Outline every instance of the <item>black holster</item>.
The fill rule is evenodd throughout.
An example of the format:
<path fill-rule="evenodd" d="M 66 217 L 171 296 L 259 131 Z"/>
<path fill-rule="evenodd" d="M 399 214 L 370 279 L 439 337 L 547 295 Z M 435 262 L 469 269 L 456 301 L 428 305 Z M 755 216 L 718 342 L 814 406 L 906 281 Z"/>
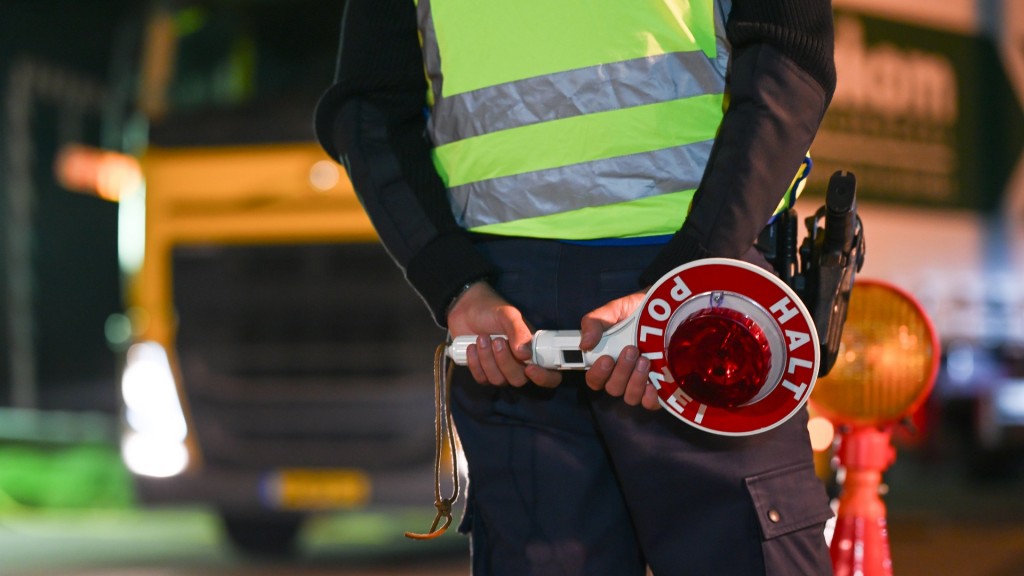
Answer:
<path fill-rule="evenodd" d="M 806 235 L 798 248 L 798 231 L 799 221 L 795 208 L 780 213 L 758 238 L 757 246 L 782 279 L 798 294 L 813 318 L 818 335 L 821 355 L 819 376 L 824 376 L 831 370 L 837 358 L 851 292 L 856 274 L 862 268 L 865 252 L 864 228 L 857 213 L 855 176 L 848 172 L 835 172 L 830 179 L 824 205 L 812 216 L 805 219 Z"/>

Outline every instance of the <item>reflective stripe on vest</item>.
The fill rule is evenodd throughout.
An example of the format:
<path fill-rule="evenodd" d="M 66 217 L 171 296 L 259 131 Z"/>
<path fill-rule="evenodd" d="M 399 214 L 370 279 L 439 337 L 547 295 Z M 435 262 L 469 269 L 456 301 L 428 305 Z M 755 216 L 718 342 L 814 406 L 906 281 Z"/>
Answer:
<path fill-rule="evenodd" d="M 723 30 L 729 2 L 709 0 L 518 0 L 513 4 L 491 0 L 418 0 L 419 20 L 433 104 L 429 125 L 438 170 L 448 187 L 455 218 L 465 228 L 486 233 L 579 240 L 670 234 L 680 227 L 704 169 L 723 111 L 724 76 L 728 55 Z"/>

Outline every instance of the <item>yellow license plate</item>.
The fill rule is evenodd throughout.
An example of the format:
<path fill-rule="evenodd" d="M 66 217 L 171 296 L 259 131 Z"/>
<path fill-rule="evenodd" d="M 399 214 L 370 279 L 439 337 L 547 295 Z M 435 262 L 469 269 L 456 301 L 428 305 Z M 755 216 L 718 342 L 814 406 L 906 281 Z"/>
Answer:
<path fill-rule="evenodd" d="M 371 482 L 367 474 L 359 470 L 317 469 L 286 469 L 277 471 L 269 476 L 264 484 L 267 496 L 271 503 L 281 508 L 292 509 L 330 509 L 355 507 L 366 503 L 371 497 Z"/>

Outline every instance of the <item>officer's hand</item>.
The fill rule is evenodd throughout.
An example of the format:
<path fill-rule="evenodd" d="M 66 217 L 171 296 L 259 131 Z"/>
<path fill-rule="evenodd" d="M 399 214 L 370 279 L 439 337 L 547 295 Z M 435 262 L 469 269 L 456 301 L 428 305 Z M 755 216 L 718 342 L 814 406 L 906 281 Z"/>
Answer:
<path fill-rule="evenodd" d="M 634 406 L 639 404 L 650 410 L 656 410 L 660 407 L 656 389 L 649 383 L 648 374 L 650 367 L 650 360 L 640 355 L 636 346 L 629 345 L 622 350 L 617 361 L 610 356 L 601 356 L 587 372 L 585 378 L 589 387 L 595 390 L 603 389 L 612 396 L 621 397 L 628 404 Z M 638 292 L 609 302 L 584 316 L 581 322 L 581 350 L 592 350 L 599 342 L 605 330 L 630 316 L 645 298 L 645 292 Z"/>
<path fill-rule="evenodd" d="M 448 327 L 453 337 L 468 335 L 478 335 L 476 343 L 467 347 L 467 366 L 476 381 L 483 384 L 522 386 L 531 381 L 540 386 L 547 387 L 557 386 L 561 380 L 561 373 L 525 363 L 532 358 L 532 335 L 519 310 L 510 304 L 487 283 L 482 281 L 474 284 L 458 299 L 448 314 Z M 495 334 L 505 334 L 507 339 L 489 337 Z"/>

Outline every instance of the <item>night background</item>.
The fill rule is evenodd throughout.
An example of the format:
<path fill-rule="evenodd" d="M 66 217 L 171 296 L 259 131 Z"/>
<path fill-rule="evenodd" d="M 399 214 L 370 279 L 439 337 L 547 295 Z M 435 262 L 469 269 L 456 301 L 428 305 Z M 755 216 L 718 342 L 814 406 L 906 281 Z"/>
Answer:
<path fill-rule="evenodd" d="M 439 336 L 360 218 L 358 204 L 344 194 L 346 178 L 320 185 L 313 176 L 338 172 L 313 144 L 312 115 L 317 95 L 331 83 L 343 1 L 210 0 L 150 3 L 133 0 L 0 0 L 0 574 L 415 574 L 468 574 L 463 538 L 452 533 L 433 543 L 405 542 L 401 532 L 429 526 L 432 479 L 400 468 L 411 461 L 429 464 L 434 449 L 429 356 Z M 895 8 L 874 0 L 836 1 L 838 90 L 813 149 L 815 168 L 798 210 L 812 214 L 834 169 L 856 172 L 868 246 L 863 276 L 893 283 L 918 299 L 939 332 L 941 364 L 932 394 L 894 438 L 898 454 L 884 485 L 895 574 L 1024 575 L 1024 43 L 1024 7 L 1014 1 L 910 2 Z M 263 238 L 245 219 L 199 233 L 171 249 L 181 317 L 181 373 L 216 375 L 220 387 L 188 389 L 187 418 L 210 416 L 224 426 L 201 428 L 213 439 L 235 424 L 248 433 L 233 462 L 191 438 L 181 446 L 205 452 L 207 465 L 253 465 L 283 473 L 301 468 L 365 470 L 379 496 L 389 493 L 381 471 L 399 472 L 409 500 L 339 506 L 312 514 L 291 554 L 254 554 L 221 524 L 228 517 L 282 530 L 282 505 L 225 511 L 222 500 L 151 503 L 121 449 L 127 412 L 120 385 L 130 345 L 139 339 L 161 340 L 158 322 L 139 318 L 148 297 L 125 267 L 125 204 L 61 184 L 55 167 L 61 150 L 72 143 L 141 160 L 150 199 L 204 162 L 244 165 L 247 147 L 300 166 L 294 213 L 338 216 L 336 233 L 313 222 L 301 235 L 276 215 L 270 184 L 253 191 L 229 179 L 182 192 L 187 210 L 223 216 L 241 206 L 272 224 Z M 139 93 L 155 6 L 163 5 L 180 39 L 160 117 L 150 112 Z M 345 339 L 335 320 L 409 352 L 403 362 L 371 364 L 382 352 Z M 373 425 L 398 420 L 403 441 L 383 448 L 363 438 L 385 435 Z M 318 445 L 300 451 L 258 442 L 287 429 L 289 443 L 321 435 Z M 325 389 L 345 377 L 380 391 L 379 377 L 392 391 L 370 394 Z M 220 481 L 199 481 L 203 491 L 247 491 L 252 483 Z M 370 455 L 366 461 L 330 460 L 341 444 Z M 234 282 L 254 287 L 235 296 L 215 293 Z M 285 275 L 304 275 L 302 287 L 275 283 Z M 213 206 L 206 200 L 224 197 L 237 203 Z"/>

